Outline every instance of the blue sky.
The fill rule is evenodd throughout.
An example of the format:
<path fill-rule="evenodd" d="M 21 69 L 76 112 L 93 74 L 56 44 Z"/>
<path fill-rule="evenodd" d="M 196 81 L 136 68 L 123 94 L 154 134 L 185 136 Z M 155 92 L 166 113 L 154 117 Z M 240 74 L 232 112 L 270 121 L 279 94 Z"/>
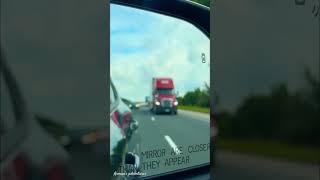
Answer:
<path fill-rule="evenodd" d="M 120 96 L 136 101 L 144 100 L 145 96 L 150 95 L 151 91 L 151 81 L 152 77 L 164 76 L 173 78 L 175 82 L 177 91 L 179 91 L 179 95 L 183 95 L 188 91 L 192 90 L 198 87 L 203 87 L 205 82 L 210 83 L 210 71 L 209 67 L 210 57 L 210 41 L 202 32 L 192 25 L 182 20 L 146 11 L 115 5 L 111 5 L 110 31 L 111 57 L 110 75 L 119 92 Z M 206 56 L 206 63 L 201 63 L 201 55 L 204 52 Z"/>

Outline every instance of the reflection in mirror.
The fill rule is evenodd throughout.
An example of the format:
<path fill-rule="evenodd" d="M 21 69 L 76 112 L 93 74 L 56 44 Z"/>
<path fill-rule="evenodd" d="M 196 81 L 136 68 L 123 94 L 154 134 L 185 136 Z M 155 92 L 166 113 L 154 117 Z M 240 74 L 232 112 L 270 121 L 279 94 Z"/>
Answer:
<path fill-rule="evenodd" d="M 121 124 L 110 125 L 111 128 L 119 129 L 130 134 L 127 151 L 133 153 L 139 157 L 141 163 L 139 167 L 135 167 L 128 170 L 128 166 L 124 164 L 126 168 L 120 167 L 113 167 L 116 171 L 114 175 L 119 175 L 123 172 L 130 172 L 134 169 L 142 177 L 155 175 L 160 176 L 165 173 L 209 164 L 210 160 L 210 104 L 209 100 L 210 70 L 210 41 L 204 34 L 191 24 L 179 19 L 142 10 L 116 5 L 111 5 L 110 44 L 110 76 L 120 97 L 133 103 L 138 108 L 130 109 L 128 103 L 120 103 L 114 113 L 110 114 L 110 123 L 121 122 L 116 119 L 125 117 Z M 111 153 L 121 152 L 116 145 L 119 140 L 117 134 L 110 134 Z M 134 119 L 139 123 L 139 128 L 134 132 L 128 132 L 125 123 Z"/>

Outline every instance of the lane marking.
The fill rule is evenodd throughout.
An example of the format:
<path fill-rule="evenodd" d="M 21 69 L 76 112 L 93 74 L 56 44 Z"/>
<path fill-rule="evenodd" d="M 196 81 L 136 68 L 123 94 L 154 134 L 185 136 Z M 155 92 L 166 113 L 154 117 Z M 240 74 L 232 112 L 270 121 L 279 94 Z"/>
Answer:
<path fill-rule="evenodd" d="M 178 156 L 179 154 L 180 156 L 181 152 L 178 148 L 176 144 L 174 142 L 170 137 L 171 136 L 165 135 L 164 137 L 165 139 L 174 151 Z"/>
<path fill-rule="evenodd" d="M 155 121 L 155 119 L 152 115 L 151 117 L 151 121 Z"/>

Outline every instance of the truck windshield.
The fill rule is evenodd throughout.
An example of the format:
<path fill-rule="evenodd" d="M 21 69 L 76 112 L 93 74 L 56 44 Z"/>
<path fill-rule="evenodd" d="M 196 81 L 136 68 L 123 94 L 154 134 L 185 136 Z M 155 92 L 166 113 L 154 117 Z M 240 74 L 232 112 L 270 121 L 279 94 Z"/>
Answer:
<path fill-rule="evenodd" d="M 174 94 L 174 93 L 173 89 L 159 89 L 157 90 L 158 94 L 162 94 L 169 95 Z"/>

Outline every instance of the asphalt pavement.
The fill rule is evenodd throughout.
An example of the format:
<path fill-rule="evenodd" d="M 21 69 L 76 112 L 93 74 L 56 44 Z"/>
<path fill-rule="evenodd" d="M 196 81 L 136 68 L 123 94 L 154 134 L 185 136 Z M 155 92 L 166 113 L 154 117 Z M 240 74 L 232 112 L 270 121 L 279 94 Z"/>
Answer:
<path fill-rule="evenodd" d="M 139 155 L 141 159 L 141 171 L 146 173 L 147 176 L 159 174 L 181 169 L 195 166 L 207 163 L 210 161 L 210 151 L 209 147 L 210 137 L 210 119 L 209 114 L 195 113 L 187 111 L 179 110 L 177 115 L 169 114 L 154 114 L 150 112 L 149 108 L 145 107 L 133 111 L 133 118 L 139 122 L 138 131 L 133 135 L 137 137 L 138 141 L 132 141 L 129 148 L 131 150 Z"/>
<path fill-rule="evenodd" d="M 195 166 L 207 163 L 209 163 L 210 151 L 209 147 L 210 137 L 210 117 L 201 113 L 195 113 L 179 110 L 177 115 L 169 114 L 160 114 L 156 115 L 151 113 L 147 107 L 133 110 L 133 116 L 135 120 L 139 122 L 139 128 L 133 135 L 130 141 L 128 150 L 139 155 L 141 159 L 141 167 L 140 172 L 144 172 L 148 176 L 157 175 Z M 106 171 L 107 165 L 105 160 L 107 149 L 101 142 L 100 144 L 86 145 L 77 144 L 69 148 L 70 159 L 71 161 L 70 167 L 73 175 L 76 180 L 95 179 L 106 179 L 107 175 Z M 78 137 L 90 130 L 76 130 L 73 134 Z"/>
<path fill-rule="evenodd" d="M 133 152 L 139 155 L 141 159 L 141 172 L 145 172 L 147 176 L 156 175 L 202 164 L 209 162 L 210 151 L 204 147 L 210 142 L 209 136 L 210 130 L 209 121 L 210 119 L 208 115 L 201 113 L 195 113 L 187 111 L 179 110 L 178 115 L 164 114 L 155 115 L 146 108 L 141 108 L 137 110 L 133 110 L 133 116 L 139 123 L 138 131 L 133 135 L 129 145 L 129 151 Z M 249 180 L 283 180 L 287 179 L 292 180 L 319 180 L 319 165 L 300 164 L 251 155 L 247 155 L 221 151 L 218 149 L 216 155 L 216 166 L 214 170 L 215 175 L 215 179 L 222 180 L 244 179 Z M 70 148 L 71 162 L 71 169 L 76 179 L 92 179 L 94 174 L 94 179 L 106 179 L 107 175 L 107 163 L 104 158 L 108 154 L 104 154 L 107 150 L 103 144 L 98 144 L 93 146 L 85 145 L 81 145 L 75 146 Z"/>

